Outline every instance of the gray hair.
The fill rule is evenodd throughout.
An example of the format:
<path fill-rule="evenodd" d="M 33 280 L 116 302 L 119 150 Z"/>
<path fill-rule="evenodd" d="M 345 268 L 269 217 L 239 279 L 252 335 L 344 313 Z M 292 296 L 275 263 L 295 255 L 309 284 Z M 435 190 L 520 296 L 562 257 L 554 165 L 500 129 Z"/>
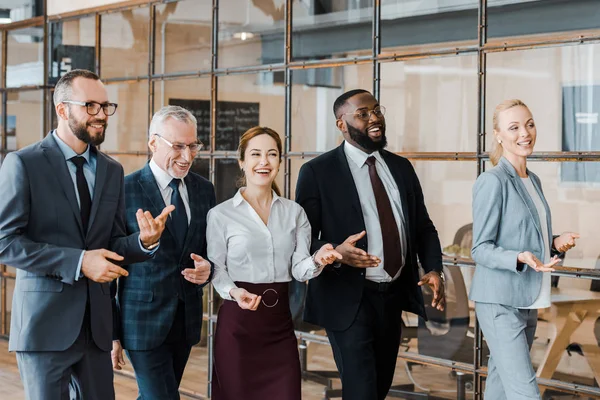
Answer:
<path fill-rule="evenodd" d="M 56 84 L 53 96 L 53 101 L 55 106 L 61 103 L 66 100 L 71 100 L 72 92 L 72 84 L 75 79 L 80 77 L 85 79 L 100 80 L 99 76 L 93 72 L 86 70 L 80 69 L 76 69 L 70 71 L 61 77 L 57 84 Z"/>
<path fill-rule="evenodd" d="M 182 107 L 178 106 L 169 105 L 163 107 L 154 114 L 151 121 L 149 129 L 149 135 L 160 133 L 158 130 L 161 124 L 169 118 L 195 126 L 197 126 L 197 121 L 194 115 L 188 110 Z"/>

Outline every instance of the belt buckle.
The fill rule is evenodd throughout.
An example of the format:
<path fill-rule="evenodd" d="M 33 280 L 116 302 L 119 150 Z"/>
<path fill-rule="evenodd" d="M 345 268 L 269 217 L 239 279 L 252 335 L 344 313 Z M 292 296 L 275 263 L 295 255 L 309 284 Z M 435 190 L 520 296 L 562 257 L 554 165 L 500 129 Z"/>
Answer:
<path fill-rule="evenodd" d="M 265 290 L 262 295 L 263 299 L 261 299 L 262 304 L 268 308 L 272 308 L 276 306 L 278 304 L 279 298 L 279 294 L 276 290 L 272 288 L 269 288 Z M 274 303 L 271 305 L 266 304 L 264 300 L 264 295 L 271 291 L 273 291 L 277 297 L 275 303 Z"/>

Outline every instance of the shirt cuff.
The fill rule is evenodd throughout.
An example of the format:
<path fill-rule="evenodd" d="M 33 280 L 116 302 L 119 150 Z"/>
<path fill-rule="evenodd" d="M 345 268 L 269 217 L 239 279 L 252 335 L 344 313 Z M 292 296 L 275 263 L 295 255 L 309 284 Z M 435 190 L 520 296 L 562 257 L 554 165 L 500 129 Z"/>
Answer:
<path fill-rule="evenodd" d="M 79 259 L 75 277 L 75 281 L 77 281 L 84 276 L 83 275 L 81 272 L 82 264 L 82 263 L 85 251 L 82 251 L 81 255 Z"/>
<path fill-rule="evenodd" d="M 140 248 L 143 252 L 149 255 L 152 255 L 157 251 L 160 246 L 160 242 L 159 240 L 158 245 L 150 250 L 149 250 L 145 248 L 144 247 L 141 241 L 141 239 L 138 235 L 138 240 Z"/>

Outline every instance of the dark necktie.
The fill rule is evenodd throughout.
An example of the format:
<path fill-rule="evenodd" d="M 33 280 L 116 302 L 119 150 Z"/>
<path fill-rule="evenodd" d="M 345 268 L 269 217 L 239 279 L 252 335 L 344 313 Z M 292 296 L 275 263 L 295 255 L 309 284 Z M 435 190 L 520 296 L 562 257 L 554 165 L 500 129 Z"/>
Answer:
<path fill-rule="evenodd" d="M 393 212 L 391 203 L 382 181 L 379 176 L 376 169 L 376 160 L 374 156 L 369 156 L 366 161 L 369 169 L 369 174 L 376 202 L 382 234 L 384 263 L 384 269 L 393 279 L 400 268 L 402 260 L 401 255 L 401 245 L 399 232 Z"/>
<path fill-rule="evenodd" d="M 172 188 L 171 203 L 176 209 L 170 214 L 172 219 L 173 226 L 176 239 L 181 247 L 183 247 L 187 233 L 188 227 L 188 220 L 183 200 L 179 190 L 180 179 L 173 179 L 168 186 Z"/>
<path fill-rule="evenodd" d="M 86 162 L 85 158 L 80 156 L 76 156 L 70 159 L 76 166 L 76 184 L 80 202 L 80 214 L 84 233 L 87 234 L 92 203 L 89 187 L 83 171 L 83 167 Z"/>

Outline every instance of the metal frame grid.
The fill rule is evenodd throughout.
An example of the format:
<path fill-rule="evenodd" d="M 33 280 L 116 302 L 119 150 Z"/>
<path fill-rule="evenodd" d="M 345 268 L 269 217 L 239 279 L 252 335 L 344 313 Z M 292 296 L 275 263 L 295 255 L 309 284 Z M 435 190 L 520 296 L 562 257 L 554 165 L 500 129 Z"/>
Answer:
<path fill-rule="evenodd" d="M 104 15 L 140 8 L 147 8 L 149 15 L 148 39 L 149 43 L 147 75 L 103 79 L 105 85 L 148 82 L 147 128 L 154 110 L 155 82 L 192 78 L 207 77 L 211 82 L 210 96 L 211 112 L 210 135 L 211 150 L 200 152 L 198 158 L 209 159 L 209 178 L 215 183 L 215 168 L 217 159 L 236 159 L 236 151 L 215 151 L 217 124 L 218 79 L 230 75 L 283 71 L 285 75 L 285 109 L 284 172 L 284 195 L 289 197 L 291 190 L 291 160 L 317 156 L 321 152 L 295 151 L 292 147 L 292 115 L 291 111 L 292 91 L 292 74 L 294 70 L 339 67 L 361 64 L 373 64 L 373 92 L 376 98 L 380 97 L 381 63 L 464 55 L 477 55 L 477 152 L 409 152 L 397 153 L 412 160 L 461 161 L 472 161 L 478 175 L 483 172 L 489 156 L 485 151 L 486 99 L 486 57 L 491 53 L 583 44 L 600 43 L 600 31 L 576 31 L 532 37 L 512 37 L 506 40 L 488 42 L 487 36 L 488 0 L 478 0 L 477 33 L 477 44 L 470 43 L 457 47 L 446 47 L 442 44 L 437 45 L 434 50 L 382 53 L 381 36 L 381 0 L 373 0 L 372 37 L 371 55 L 310 61 L 297 61 L 292 58 L 292 41 L 293 0 L 285 0 L 284 61 L 280 63 L 229 68 L 219 68 L 218 40 L 219 0 L 212 1 L 211 69 L 157 74 L 155 70 L 156 38 L 156 6 L 179 1 L 177 0 L 131 0 L 119 4 L 98 7 L 76 12 L 48 16 L 46 1 L 43 16 L 2 26 L 0 30 L 2 39 L 0 70 L 1 115 L 6 114 L 8 93 L 40 90 L 44 92 L 42 112 L 43 132 L 48 132 L 51 122 L 53 86 L 48 85 L 49 50 L 48 35 L 51 24 L 91 17 L 95 17 L 95 70 L 102 78 L 101 63 L 102 54 L 101 45 L 102 19 Z M 44 79 L 42 85 L 8 88 L 6 78 L 8 46 L 8 36 L 11 31 L 29 27 L 43 27 Z M 473 364 L 457 362 L 410 353 L 400 353 L 399 357 L 411 362 L 439 367 L 474 376 L 474 400 L 483 399 L 482 385 L 486 370 L 482 365 L 482 335 L 476 320 Z M 600 151 L 586 152 L 538 152 L 530 157 L 534 160 L 553 162 L 572 161 L 600 161 Z M 0 337 L 8 338 L 7 302 L 7 280 L 16 278 L 4 265 L 0 265 Z M 555 390 L 590 396 L 600 396 L 600 389 L 552 380 L 538 379 L 539 383 Z M 205 318 L 208 322 L 208 350 L 210 361 L 213 353 L 212 340 L 216 320 L 214 303 L 214 289 L 208 291 L 209 306 Z M 572 268 L 567 271 L 558 271 L 554 275 L 594 279 L 600 279 L 600 272 Z M 0 158 L 7 154 L 7 120 L 3 117 L 0 134 Z M 454 266 L 475 266 L 469 259 L 445 257 L 444 264 Z M 328 344 L 326 338 L 297 331 L 300 339 Z M 110 151 L 110 155 L 149 155 L 139 151 Z M 195 398 L 207 398 L 202 394 L 182 388 L 181 392 Z M 208 393 L 209 397 L 212 365 L 209 360 Z"/>

